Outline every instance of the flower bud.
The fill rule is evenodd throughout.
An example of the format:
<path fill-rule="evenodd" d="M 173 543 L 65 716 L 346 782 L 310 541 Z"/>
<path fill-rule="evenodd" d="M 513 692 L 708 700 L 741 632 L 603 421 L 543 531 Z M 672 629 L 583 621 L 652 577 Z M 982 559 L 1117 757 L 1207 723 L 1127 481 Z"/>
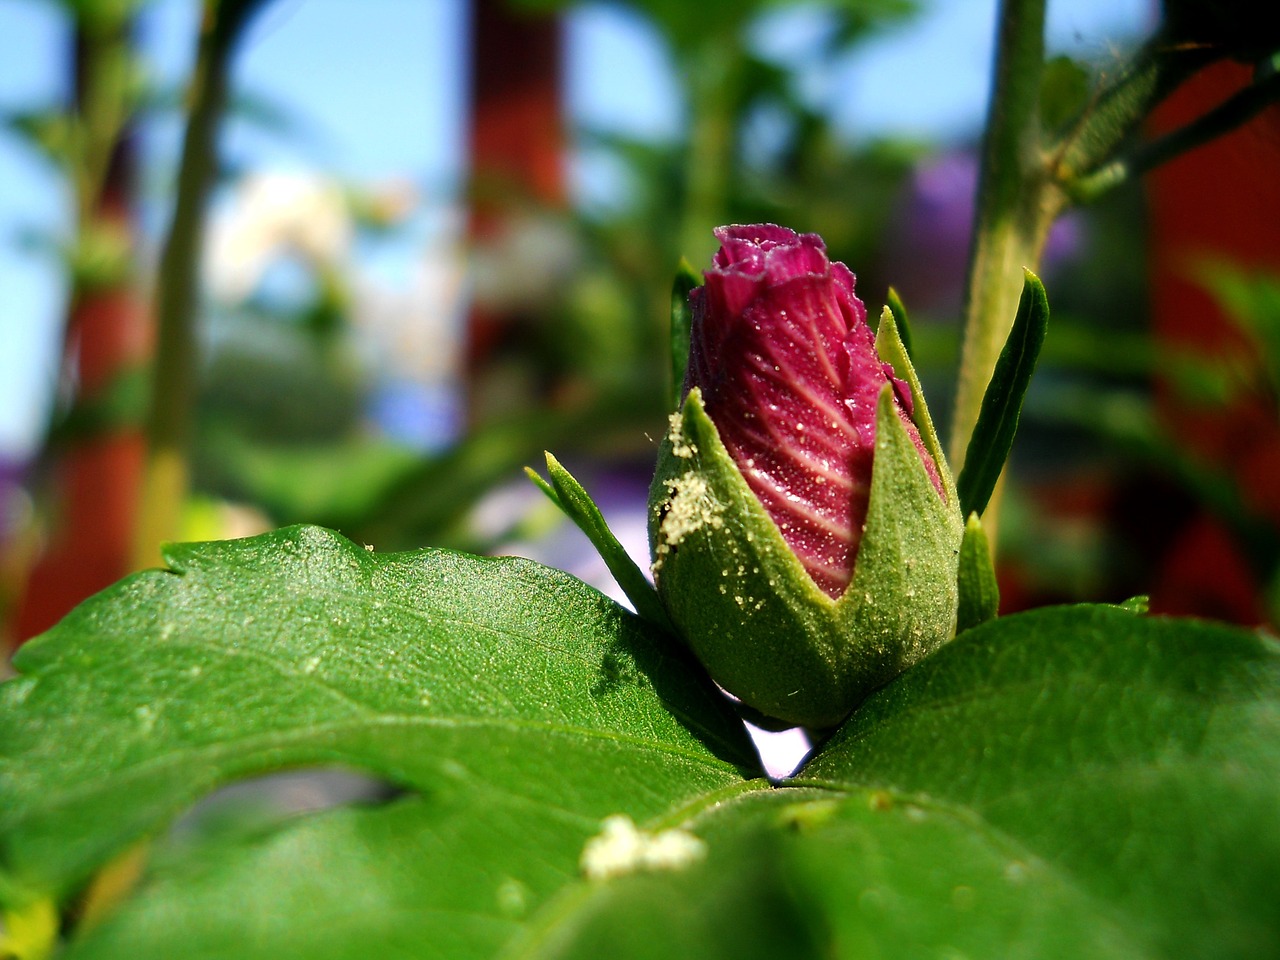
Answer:
<path fill-rule="evenodd" d="M 720 227 L 720 250 L 691 299 L 693 322 L 683 408 L 671 417 L 650 496 L 650 536 L 655 582 L 670 618 L 719 684 L 753 708 L 775 718 L 818 727 L 836 724 L 869 693 L 952 637 L 956 615 L 956 562 L 963 529 L 955 487 L 891 316 L 874 337 L 848 267 L 828 261 L 822 239 L 773 225 Z"/>

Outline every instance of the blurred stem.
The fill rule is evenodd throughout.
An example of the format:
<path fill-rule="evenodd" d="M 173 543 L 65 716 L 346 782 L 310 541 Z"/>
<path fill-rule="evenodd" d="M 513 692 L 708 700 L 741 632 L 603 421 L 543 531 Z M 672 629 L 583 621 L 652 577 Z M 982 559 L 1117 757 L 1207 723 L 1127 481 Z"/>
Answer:
<path fill-rule="evenodd" d="M 1153 108 L 1184 80 L 1222 53 L 1201 45 L 1173 44 L 1159 32 L 1135 55 L 1131 63 L 1102 89 L 1060 140 L 1045 142 L 1040 127 L 1039 102 L 1043 65 L 1044 0 L 1003 0 L 1000 11 L 993 92 L 985 132 L 964 310 L 965 328 L 950 449 L 953 470 L 959 472 L 995 363 L 1015 317 L 1024 267 L 1037 272 L 1050 228 L 1069 203 L 1099 195 L 1127 178 L 1242 122 L 1278 93 L 1270 77 L 1170 138 L 1139 149 L 1127 163 L 1112 163 L 1115 155 Z M 999 486 L 982 519 L 993 546 L 996 540 Z"/>
<path fill-rule="evenodd" d="M 123 7 L 102 16 L 81 16 L 78 22 L 79 58 L 81 66 L 78 72 L 79 102 L 75 125 L 77 148 L 73 153 L 78 222 L 83 226 L 91 222 L 128 114 L 129 84 L 132 61 L 130 35 L 132 26 L 131 11 Z"/>
<path fill-rule="evenodd" d="M 199 291 L 198 275 L 206 198 L 217 174 L 216 134 L 227 96 L 229 63 L 235 42 L 258 0 L 204 0 L 200 39 L 189 95 L 189 112 L 178 176 L 175 211 L 160 261 L 155 299 L 157 340 L 148 423 L 149 451 L 135 541 L 135 565 L 142 568 L 159 562 L 159 546 L 178 535 L 188 482 L 187 450 L 191 434 L 198 367 L 196 325 Z"/>
<path fill-rule="evenodd" d="M 687 188 L 681 232 L 681 254 L 696 264 L 705 262 L 714 248 L 711 230 L 718 225 L 726 210 L 730 175 L 734 158 L 734 81 L 740 75 L 738 46 L 732 37 L 712 34 L 685 58 L 685 71 L 689 79 L 690 145 Z"/>
<path fill-rule="evenodd" d="M 958 473 L 991 375 L 1013 322 L 1023 283 L 1023 267 L 1037 270 L 1049 228 L 1064 204 L 1064 197 L 1048 177 L 1039 149 L 1038 101 L 1043 63 L 1044 0 L 1004 0 L 1000 11 L 993 90 L 983 142 L 974 229 L 964 307 L 964 335 L 950 448 L 951 467 Z M 994 497 L 983 520 L 992 543 L 998 500 Z"/>

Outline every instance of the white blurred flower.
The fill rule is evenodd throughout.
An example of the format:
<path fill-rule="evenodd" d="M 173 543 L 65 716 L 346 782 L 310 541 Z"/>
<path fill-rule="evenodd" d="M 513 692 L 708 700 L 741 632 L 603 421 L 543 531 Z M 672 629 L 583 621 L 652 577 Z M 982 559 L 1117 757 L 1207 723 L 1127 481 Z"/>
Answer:
<path fill-rule="evenodd" d="M 351 204 L 343 188 L 333 180 L 308 172 L 265 172 L 247 175 L 237 186 L 229 203 L 217 212 L 212 219 L 207 278 L 215 298 L 236 303 L 253 292 L 272 263 L 287 252 L 314 264 L 329 265 L 341 261 L 349 252 L 353 231 Z"/>

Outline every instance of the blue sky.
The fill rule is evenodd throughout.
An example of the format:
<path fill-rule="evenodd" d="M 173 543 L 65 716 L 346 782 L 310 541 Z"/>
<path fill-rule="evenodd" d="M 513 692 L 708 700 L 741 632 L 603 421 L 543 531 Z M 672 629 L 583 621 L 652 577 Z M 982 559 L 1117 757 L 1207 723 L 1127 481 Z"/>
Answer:
<path fill-rule="evenodd" d="M 458 0 L 274 0 L 254 24 L 236 63 L 235 83 L 298 117 L 302 136 L 280 138 L 238 123 L 227 130 L 223 156 L 241 164 L 278 168 L 318 167 L 357 182 L 402 175 L 417 182 L 427 197 L 445 200 L 462 175 L 466 7 Z M 980 125 L 988 86 L 995 0 L 937 0 L 924 4 L 925 14 L 877 38 L 852 58 L 825 71 L 806 70 L 802 89 L 817 103 L 829 106 L 843 131 L 856 138 L 892 133 L 946 140 L 972 136 Z M 0 131 L 0 458 L 28 456 L 39 436 L 56 377 L 63 296 L 55 263 L 15 242 L 19 232 L 33 229 L 65 236 L 67 199 L 57 176 L 8 134 Z M 639 17 L 609 5 L 587 5 L 574 12 L 569 23 L 565 98 L 574 120 L 643 136 L 671 137 L 680 127 L 677 87 L 659 40 Z M 41 0 L 0 0 L 0 111 L 54 103 L 65 98 L 67 34 L 55 4 Z M 1145 29 L 1154 5 L 1150 0 L 1060 0 L 1049 5 L 1051 47 L 1104 62 L 1114 44 Z M 178 83 L 191 62 L 195 0 L 156 0 L 148 5 L 143 33 L 152 73 L 162 83 Z M 763 53 L 786 61 L 799 55 L 818 18 L 804 13 L 777 16 L 759 36 Z M 580 196 L 599 200 L 613 185 L 606 171 L 581 163 L 575 167 Z M 146 141 L 147 157 L 171 157 L 180 131 L 173 121 L 151 126 Z M 154 230 L 168 214 L 159 193 L 146 218 Z"/>

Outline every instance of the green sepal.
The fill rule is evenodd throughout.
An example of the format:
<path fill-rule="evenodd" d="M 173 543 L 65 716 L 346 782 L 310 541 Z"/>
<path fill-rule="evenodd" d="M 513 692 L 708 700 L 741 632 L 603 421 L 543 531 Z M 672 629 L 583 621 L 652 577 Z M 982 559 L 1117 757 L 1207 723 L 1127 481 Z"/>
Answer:
<path fill-rule="evenodd" d="M 682 257 L 672 284 L 670 307 L 670 363 L 671 375 L 669 408 L 674 409 L 680 405 L 690 348 L 691 338 L 692 310 L 689 301 L 689 294 L 703 282 L 687 259 Z"/>
<path fill-rule="evenodd" d="M 531 468 L 525 467 L 526 474 L 543 492 L 587 537 L 604 561 L 611 574 L 640 616 L 671 633 L 676 633 L 653 587 L 608 526 L 599 508 L 581 485 L 549 451 L 545 453 L 549 482 Z"/>
<path fill-rule="evenodd" d="M 742 476 L 704 410 L 699 389 L 691 390 L 662 444 L 650 500 L 650 536 L 658 593 L 677 628 L 719 684 L 760 713 L 809 727 L 824 728 L 838 724 L 865 696 L 954 636 L 956 609 L 956 567 L 963 525 L 952 496 L 944 501 L 933 484 L 894 405 L 892 385 L 884 385 L 877 407 L 877 442 L 866 525 L 850 586 L 839 600 L 832 600 L 816 586 Z"/>
<path fill-rule="evenodd" d="M 911 391 L 915 424 L 927 451 L 932 458 L 942 481 L 948 504 L 960 503 L 955 479 L 945 455 L 939 436 L 926 403 L 921 385 L 910 356 L 910 351 L 902 334 L 897 315 L 887 305 L 882 312 L 881 321 L 877 328 L 875 345 L 878 356 L 893 368 L 895 376 L 907 383 Z"/>
<path fill-rule="evenodd" d="M 963 515 L 984 512 L 1008 457 L 1017 428 L 1023 401 L 1033 375 L 1049 322 L 1049 308 L 1044 287 L 1036 275 L 1024 268 L 1024 285 L 1013 326 L 999 357 L 983 397 L 977 422 L 969 440 L 964 461 L 957 484 Z"/>
<path fill-rule="evenodd" d="M 958 571 L 958 587 L 959 597 L 957 619 L 957 634 L 996 617 L 999 603 L 999 592 L 988 539 L 977 514 L 972 512 L 967 520 L 961 547 Z"/>
<path fill-rule="evenodd" d="M 950 475 L 940 451 L 933 453 L 946 498 L 939 495 L 897 410 L 891 384 L 882 388 L 877 409 L 877 444 L 868 512 L 851 583 L 837 605 L 848 608 L 845 623 L 856 624 L 856 636 L 861 637 L 862 687 L 857 700 L 920 660 L 954 636 L 958 603 L 957 568 L 964 527 Z M 913 370 L 906 368 L 915 395 L 916 423 L 927 449 L 938 443 Z"/>

